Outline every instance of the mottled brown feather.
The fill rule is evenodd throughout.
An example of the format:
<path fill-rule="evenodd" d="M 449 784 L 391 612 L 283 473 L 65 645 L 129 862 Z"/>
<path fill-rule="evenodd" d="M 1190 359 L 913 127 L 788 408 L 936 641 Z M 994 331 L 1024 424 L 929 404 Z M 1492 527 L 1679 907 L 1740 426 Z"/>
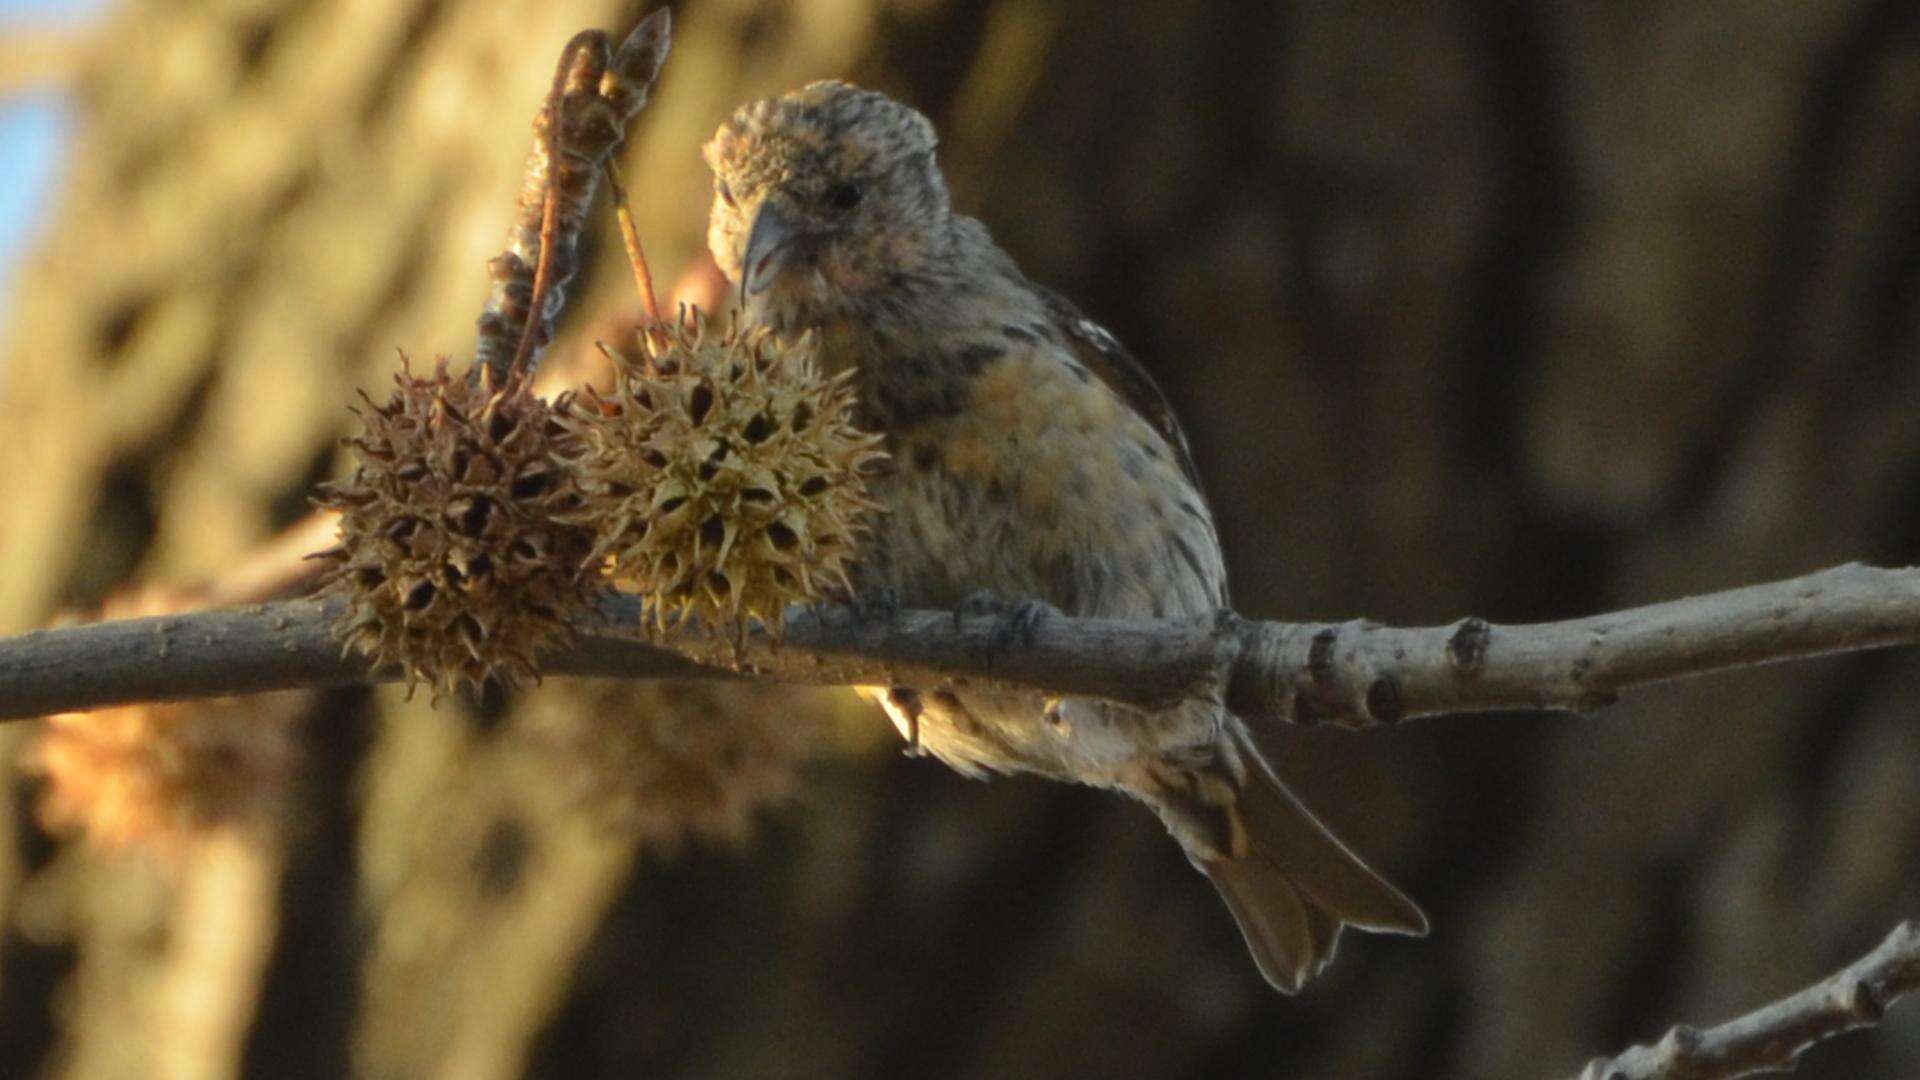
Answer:
<path fill-rule="evenodd" d="M 1057 329 L 1082 363 L 1136 413 L 1162 436 L 1177 456 L 1183 472 L 1197 491 L 1201 486 L 1189 443 L 1168 399 L 1141 362 L 1106 328 L 1086 316 L 1069 299 L 1043 286 L 1031 286 L 1042 299 Z"/>

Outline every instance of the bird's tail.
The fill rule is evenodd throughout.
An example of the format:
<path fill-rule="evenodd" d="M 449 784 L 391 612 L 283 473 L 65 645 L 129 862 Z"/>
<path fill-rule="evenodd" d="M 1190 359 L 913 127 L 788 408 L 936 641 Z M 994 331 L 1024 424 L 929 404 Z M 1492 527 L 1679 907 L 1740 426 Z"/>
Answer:
<path fill-rule="evenodd" d="M 1374 932 L 1425 935 L 1429 923 L 1419 907 L 1350 851 L 1284 786 L 1243 731 L 1234 730 L 1234 742 L 1245 771 L 1238 782 L 1208 775 L 1150 799 L 1196 866 L 1209 877 L 1231 911 L 1263 976 L 1277 989 L 1292 994 L 1330 962 L 1343 925 Z"/>

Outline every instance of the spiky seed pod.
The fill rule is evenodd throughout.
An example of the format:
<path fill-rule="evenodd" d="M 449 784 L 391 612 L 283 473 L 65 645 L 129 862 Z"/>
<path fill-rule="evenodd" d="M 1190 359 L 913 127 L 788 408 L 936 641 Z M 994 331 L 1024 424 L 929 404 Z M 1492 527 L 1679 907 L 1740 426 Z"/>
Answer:
<path fill-rule="evenodd" d="M 590 531 L 559 519 L 578 508 L 578 497 L 555 451 L 568 435 L 554 422 L 555 408 L 534 396 L 525 378 L 516 374 L 497 387 L 486 368 L 474 379 L 450 376 L 444 357 L 430 378 L 417 378 L 405 363 L 386 405 L 366 399 L 364 436 L 347 440 L 360 458 L 351 479 L 324 486 L 319 502 L 342 513 L 339 546 L 323 554 L 335 563 L 325 585 L 350 599 L 334 630 L 348 648 L 404 670 L 410 692 L 418 682 L 453 691 L 462 681 L 477 688 L 487 677 L 509 686 L 535 675 L 538 655 L 572 640 L 572 620 L 591 609 L 592 577 L 582 569 L 591 544 Z"/>
<path fill-rule="evenodd" d="M 560 421 L 577 436 L 570 464 L 584 503 L 570 519 L 595 527 L 594 559 L 610 559 L 615 579 L 647 596 L 660 629 L 690 617 L 738 633 L 751 618 L 777 633 L 786 604 L 818 601 L 829 586 L 848 587 L 847 570 L 876 505 L 867 494 L 867 474 L 884 456 L 879 437 L 854 427 L 848 373 L 824 377 L 814 366 L 811 339 L 791 344 L 763 331 L 704 332 L 695 313 L 656 335 L 643 334 L 638 357 L 609 352 L 615 368 L 611 393 L 583 392 Z"/>
<path fill-rule="evenodd" d="M 281 807 L 300 756 L 295 731 L 302 694 L 286 694 L 204 702 L 128 705 L 91 712 L 50 715 L 27 760 L 27 768 L 47 778 L 39 800 L 39 817 L 50 830 L 78 832 L 99 847 L 143 846 L 170 854 L 214 830 L 266 826 Z"/>

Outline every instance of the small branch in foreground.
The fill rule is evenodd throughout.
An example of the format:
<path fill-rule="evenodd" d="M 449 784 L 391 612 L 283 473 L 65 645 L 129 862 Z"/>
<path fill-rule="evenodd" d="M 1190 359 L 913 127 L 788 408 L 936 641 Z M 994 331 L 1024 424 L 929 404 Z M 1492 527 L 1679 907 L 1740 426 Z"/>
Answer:
<path fill-rule="evenodd" d="M 733 643 L 690 627 L 646 645 L 639 604 L 630 597 L 610 597 L 580 644 L 542 659 L 546 674 L 624 677 L 682 677 L 738 673 L 818 685 L 988 684 L 1158 708 L 1186 699 L 1221 700 L 1244 717 L 1362 727 L 1426 715 L 1507 710 L 1589 711 L 1628 688 L 1733 668 L 1920 641 L 1920 569 L 1880 569 L 1854 564 L 1784 581 L 1563 622 L 1504 627 L 1473 619 L 1442 627 L 1394 628 L 1358 621 L 1337 624 L 1250 622 L 1228 613 L 1201 621 L 1044 618 L 1018 641 L 997 618 L 915 610 L 864 619 L 836 606 L 790 616 L 779 643 L 754 634 L 736 655 Z M 395 675 L 369 672 L 357 657 L 342 658 L 328 628 L 338 608 L 313 599 L 259 606 L 47 630 L 0 640 L 0 720 L 142 700 L 165 700 L 383 680 Z"/>
<path fill-rule="evenodd" d="M 1897 999 L 1920 989 L 1920 932 L 1911 921 L 1900 924 L 1875 949 L 1840 971 L 1796 993 L 1734 1020 L 1705 1030 L 1677 1025 L 1655 1044 L 1635 1046 L 1614 1057 L 1592 1060 L 1579 1075 L 1579 1080 L 1711 1080 L 1793 1070 L 1801 1054 L 1816 1043 L 1842 1033 L 1874 1025 Z"/>

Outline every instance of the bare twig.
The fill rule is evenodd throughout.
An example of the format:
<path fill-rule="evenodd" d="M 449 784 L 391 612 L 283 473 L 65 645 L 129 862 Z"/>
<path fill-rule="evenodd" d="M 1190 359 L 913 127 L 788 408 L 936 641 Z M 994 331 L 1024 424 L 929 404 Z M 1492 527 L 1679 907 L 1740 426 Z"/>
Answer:
<path fill-rule="evenodd" d="M 325 688 L 397 679 L 398 672 L 370 672 L 360 656 L 344 656 L 330 629 L 340 604 L 307 599 L 184 614 L 102 622 L 26 634 L 0 642 L 0 720 L 140 701 L 162 701 L 255 693 L 302 687 Z M 625 672 L 641 677 L 696 674 L 703 670 L 670 652 L 615 638 L 592 637 L 562 655 L 548 658 L 548 673 L 609 675 Z"/>
<path fill-rule="evenodd" d="M 644 105 L 670 45 L 670 18 L 664 7 L 642 21 L 616 50 L 600 31 L 585 31 L 568 41 L 557 68 L 554 87 L 538 116 L 515 221 L 505 250 L 488 264 L 494 283 L 480 318 L 476 360 L 503 376 L 510 366 L 536 366 L 563 305 L 565 287 L 576 270 L 578 238 L 602 168 L 624 141 L 627 125 Z"/>
<path fill-rule="evenodd" d="M 641 644 L 643 620 L 632 598 L 609 597 L 605 619 L 580 646 L 543 659 L 547 673 L 641 677 L 734 671 L 787 681 L 828 685 L 923 685 L 981 683 L 1103 698 L 1151 709 L 1189 698 L 1224 701 L 1243 716 L 1363 726 L 1434 714 L 1505 710 L 1588 710 L 1607 704 L 1622 689 L 1737 667 L 1920 641 L 1920 572 L 1849 565 L 1794 579 L 1581 619 L 1526 626 L 1495 626 L 1474 618 L 1450 626 L 1401 629 L 1358 621 L 1338 624 L 1253 622 L 1228 614 L 1208 620 L 1043 619 L 1017 642 L 996 617 L 917 611 L 864 619 L 841 607 L 808 611 L 789 618 L 781 643 L 750 635 L 737 661 L 729 642 L 694 629 L 670 633 L 658 647 Z M 0 640 L 0 720 L 140 700 L 220 695 L 374 680 L 356 660 L 340 660 L 322 603 L 307 601 L 51 630 Z"/>
<path fill-rule="evenodd" d="M 1898 998 L 1920 989 L 1920 932 L 1911 921 L 1901 923 L 1872 951 L 1836 973 L 1800 991 L 1726 1023 L 1705 1029 L 1677 1025 L 1655 1044 L 1635 1046 L 1614 1057 L 1592 1060 L 1579 1075 L 1579 1080 L 1709 1080 L 1793 1070 L 1800 1055 L 1816 1043 L 1842 1033 L 1874 1025 Z"/>
<path fill-rule="evenodd" d="M 637 289 L 651 326 L 660 322 L 660 312 L 651 273 L 616 163 L 610 159 L 604 165 L 610 193 L 615 206 L 617 223 L 625 246 Z"/>

